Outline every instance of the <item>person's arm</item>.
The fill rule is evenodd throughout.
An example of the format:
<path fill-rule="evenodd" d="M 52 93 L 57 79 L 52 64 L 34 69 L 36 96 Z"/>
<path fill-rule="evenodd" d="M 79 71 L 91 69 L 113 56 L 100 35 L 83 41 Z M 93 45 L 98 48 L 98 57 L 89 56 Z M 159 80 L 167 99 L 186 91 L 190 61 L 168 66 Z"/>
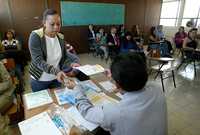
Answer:
<path fill-rule="evenodd" d="M 0 95 L 2 93 L 12 86 L 12 81 L 10 75 L 2 62 L 0 62 L 0 77 L 1 75 L 0 80 L 1 78 L 0 85 Z"/>
<path fill-rule="evenodd" d="M 106 107 L 94 106 L 92 104 L 86 96 L 80 86 L 76 86 L 74 89 L 76 93 L 75 95 L 76 99 L 76 106 L 79 111 L 84 118 L 89 121 L 93 123 L 97 124 L 103 128 L 107 130 L 111 129 L 111 123 L 107 117 L 109 117 L 108 110 L 106 110 Z"/>
<path fill-rule="evenodd" d="M 32 32 L 29 38 L 29 48 L 31 56 L 31 59 L 34 64 L 35 65 L 43 71 L 47 73 L 57 75 L 60 71 L 60 69 L 55 67 L 54 66 L 49 64 L 44 60 L 43 55 L 41 42 L 40 38 L 36 33 Z"/>
<path fill-rule="evenodd" d="M 187 48 L 187 45 L 186 47 L 188 40 L 188 38 L 185 38 L 183 42 L 183 48 Z"/>
<path fill-rule="evenodd" d="M 155 42 L 159 41 L 151 35 L 150 35 L 149 39 L 154 42 Z"/>
<path fill-rule="evenodd" d="M 80 60 L 78 56 L 69 52 L 67 52 L 67 58 L 69 58 L 69 61 L 72 63 L 76 63 L 80 64 Z"/>

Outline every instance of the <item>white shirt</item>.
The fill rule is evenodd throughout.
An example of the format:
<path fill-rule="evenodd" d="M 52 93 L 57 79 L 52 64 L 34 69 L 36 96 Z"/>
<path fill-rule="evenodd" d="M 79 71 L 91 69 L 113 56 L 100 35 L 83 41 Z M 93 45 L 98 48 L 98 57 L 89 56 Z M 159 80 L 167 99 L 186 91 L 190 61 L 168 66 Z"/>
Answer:
<path fill-rule="evenodd" d="M 59 41 L 57 37 L 52 38 L 45 35 L 46 42 L 47 56 L 47 61 L 46 61 L 49 65 L 53 65 L 54 67 L 58 68 L 59 63 L 61 59 L 62 55 L 61 49 Z M 45 72 L 44 71 L 42 75 L 39 80 L 40 81 L 51 81 L 57 78 L 56 77 L 56 76 L 52 74 L 49 74 Z"/>
<path fill-rule="evenodd" d="M 77 98 L 77 108 L 86 119 L 91 122 L 98 124 L 103 128 L 111 133 L 111 135 L 167 135 L 167 114 L 165 97 L 160 86 L 153 83 L 148 83 L 142 90 L 135 92 L 126 92 L 123 96 L 122 100 L 116 105 L 111 105 L 109 104 L 102 107 L 93 107 L 89 100 L 85 97 L 81 91 L 77 92 L 76 96 Z"/>

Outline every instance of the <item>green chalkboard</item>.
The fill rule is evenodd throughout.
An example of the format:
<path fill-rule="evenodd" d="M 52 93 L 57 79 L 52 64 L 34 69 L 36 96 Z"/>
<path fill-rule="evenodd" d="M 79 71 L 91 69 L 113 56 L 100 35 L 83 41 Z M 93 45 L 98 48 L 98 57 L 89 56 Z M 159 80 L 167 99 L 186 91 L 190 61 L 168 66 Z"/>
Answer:
<path fill-rule="evenodd" d="M 76 26 L 92 24 L 97 25 L 115 25 L 124 24 L 125 9 L 125 5 L 123 4 L 115 4 L 101 3 L 81 2 L 76 2 L 62 1 L 60 2 L 61 6 L 61 11 L 62 25 L 65 26 Z"/>

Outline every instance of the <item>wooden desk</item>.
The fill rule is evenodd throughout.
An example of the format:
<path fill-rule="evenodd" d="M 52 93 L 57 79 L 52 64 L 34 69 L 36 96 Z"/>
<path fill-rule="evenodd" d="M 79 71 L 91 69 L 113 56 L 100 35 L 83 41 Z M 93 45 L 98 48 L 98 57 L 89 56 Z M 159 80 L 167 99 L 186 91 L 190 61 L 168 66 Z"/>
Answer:
<path fill-rule="evenodd" d="M 24 107 L 24 111 L 25 119 L 27 119 L 42 112 L 47 110 L 51 104 L 56 103 L 54 104 L 58 104 L 57 100 L 55 96 L 54 91 L 56 89 L 50 89 L 49 92 L 50 95 L 53 99 L 53 103 L 45 105 L 35 108 L 28 110 L 27 109 L 25 105 Z M 97 83 L 99 82 L 109 80 L 109 78 L 107 78 L 102 72 L 101 74 L 95 75 L 90 77 L 93 82 L 99 87 L 101 88 L 99 84 Z M 104 93 L 109 96 L 118 100 L 121 99 L 114 94 L 115 93 L 110 93 L 104 90 L 103 91 Z M 69 104 L 66 104 L 62 106 L 67 109 L 68 108 L 71 106 Z M 24 98 L 23 101 L 25 102 Z"/>

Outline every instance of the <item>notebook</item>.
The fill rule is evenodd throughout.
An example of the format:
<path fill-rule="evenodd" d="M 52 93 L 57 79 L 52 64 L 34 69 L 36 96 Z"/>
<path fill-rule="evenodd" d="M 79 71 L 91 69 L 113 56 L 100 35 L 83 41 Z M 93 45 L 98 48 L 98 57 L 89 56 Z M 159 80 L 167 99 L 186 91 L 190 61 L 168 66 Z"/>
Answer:
<path fill-rule="evenodd" d="M 53 122 L 47 112 L 43 112 L 31 118 L 21 122 L 18 124 L 20 131 L 22 135 L 62 135 L 62 134 Z"/>
<path fill-rule="evenodd" d="M 43 91 L 34 92 L 26 94 L 24 96 L 25 106 L 26 104 L 27 109 L 30 109 L 38 107 L 44 105 L 52 103 L 53 101 L 47 90 L 41 90 Z"/>

